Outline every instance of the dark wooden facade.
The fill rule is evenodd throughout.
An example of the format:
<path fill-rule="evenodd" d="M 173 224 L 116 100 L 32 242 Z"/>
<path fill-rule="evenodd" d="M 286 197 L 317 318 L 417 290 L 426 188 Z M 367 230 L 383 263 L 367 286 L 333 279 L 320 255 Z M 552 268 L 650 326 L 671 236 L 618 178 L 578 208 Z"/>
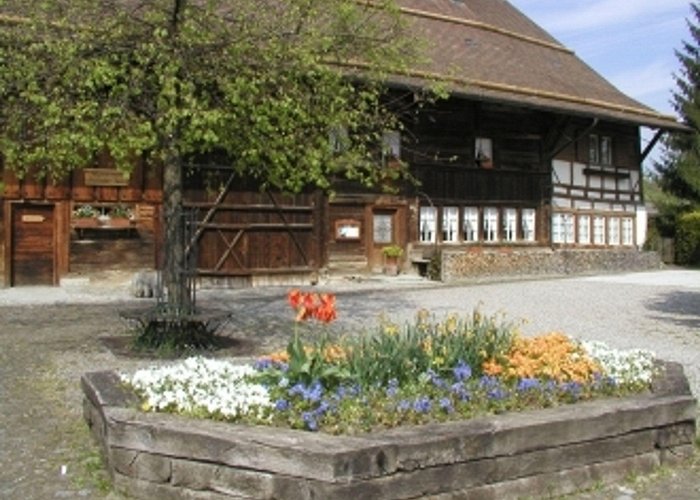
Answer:
<path fill-rule="evenodd" d="M 257 282 L 264 277 L 283 282 L 288 276 L 313 277 L 324 271 L 347 273 L 381 271 L 384 260 L 382 248 L 394 244 L 406 249 L 401 264 L 405 271 L 444 248 L 523 246 L 633 246 L 637 243 L 639 210 L 643 206 L 638 128 L 634 126 L 594 121 L 521 107 L 451 98 L 422 109 L 407 119 L 401 137 L 400 157 L 420 184 L 403 183 L 395 193 L 371 192 L 357 186 L 341 184 L 332 200 L 317 191 L 293 195 L 266 192 L 221 168 L 194 168 L 185 177 L 185 209 L 196 211 L 197 224 L 189 251 L 197 253 L 198 276 L 218 280 Z M 119 181 L 107 158 L 99 158 L 93 169 L 79 170 L 58 183 L 28 177 L 21 181 L 5 171 L 3 204 L 5 284 L 57 284 L 63 275 L 115 268 L 125 269 L 154 268 L 160 255 L 161 171 L 138 164 L 127 180 Z M 73 213 L 88 204 L 107 214 L 115 205 L 130 208 L 134 218 L 127 227 L 113 227 L 109 220 L 94 228 L 80 228 Z M 603 138 L 612 150 L 607 165 L 591 161 L 591 136 Z M 489 141 L 490 162 L 477 161 L 477 142 Z M 41 262 L 41 266 L 25 266 L 29 262 Z"/>

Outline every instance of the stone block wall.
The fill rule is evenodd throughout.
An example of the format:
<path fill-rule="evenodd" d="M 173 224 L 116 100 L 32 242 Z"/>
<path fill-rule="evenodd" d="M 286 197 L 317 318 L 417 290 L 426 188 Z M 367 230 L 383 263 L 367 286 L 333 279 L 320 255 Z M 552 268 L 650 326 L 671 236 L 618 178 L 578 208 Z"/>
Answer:
<path fill-rule="evenodd" d="M 657 252 L 642 252 L 635 249 L 612 250 L 608 249 L 564 249 L 497 247 L 491 248 L 475 247 L 466 249 L 442 250 L 441 281 L 452 282 L 461 280 L 502 277 L 540 277 L 609 272 L 626 272 L 659 269 L 663 265 Z"/>
<path fill-rule="evenodd" d="M 88 373 L 82 379 L 85 418 L 101 446 L 116 487 L 135 498 L 227 499 L 234 498 L 307 500 L 320 499 L 354 500 L 361 498 L 401 499 L 418 498 L 448 499 L 455 498 L 504 499 L 537 494 L 565 494 L 598 482 L 617 481 L 632 473 L 642 473 L 692 454 L 696 428 L 696 406 L 680 364 L 666 364 L 651 393 L 623 399 L 605 399 L 548 409 L 421 426 L 409 426 L 358 436 L 337 436 L 275 428 L 238 425 L 137 411 L 134 396 L 124 390 L 113 372 Z"/>

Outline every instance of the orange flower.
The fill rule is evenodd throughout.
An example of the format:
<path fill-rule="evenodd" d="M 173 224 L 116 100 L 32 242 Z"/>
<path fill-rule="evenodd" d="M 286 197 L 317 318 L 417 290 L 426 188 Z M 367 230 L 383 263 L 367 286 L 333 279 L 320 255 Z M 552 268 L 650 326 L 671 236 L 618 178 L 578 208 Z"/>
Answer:
<path fill-rule="evenodd" d="M 495 376 L 501 374 L 503 371 L 503 367 L 494 359 L 492 358 L 482 363 L 482 369 L 485 375 Z"/>
<path fill-rule="evenodd" d="M 335 295 L 326 293 L 322 294 L 307 292 L 303 292 L 297 289 L 288 292 L 288 301 L 290 305 L 296 312 L 295 321 L 300 322 L 312 318 L 316 319 L 325 323 L 329 323 L 337 318 L 337 313 L 335 307 Z"/>

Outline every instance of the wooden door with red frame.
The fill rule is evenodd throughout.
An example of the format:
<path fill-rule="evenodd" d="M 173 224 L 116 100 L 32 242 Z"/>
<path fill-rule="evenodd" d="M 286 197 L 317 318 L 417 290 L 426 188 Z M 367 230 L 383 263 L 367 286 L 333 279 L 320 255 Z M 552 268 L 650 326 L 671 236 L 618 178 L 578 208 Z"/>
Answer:
<path fill-rule="evenodd" d="M 55 216 L 54 204 L 11 204 L 12 217 L 10 267 L 10 286 L 52 285 L 56 284 L 55 226 L 54 222 Z"/>

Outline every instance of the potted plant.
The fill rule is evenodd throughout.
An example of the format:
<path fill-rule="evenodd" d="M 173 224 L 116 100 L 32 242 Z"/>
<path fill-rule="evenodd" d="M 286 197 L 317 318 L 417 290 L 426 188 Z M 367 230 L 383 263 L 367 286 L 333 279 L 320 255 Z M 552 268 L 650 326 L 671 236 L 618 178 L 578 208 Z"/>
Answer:
<path fill-rule="evenodd" d="M 99 225 L 98 217 L 99 211 L 90 205 L 81 205 L 74 210 L 72 214 L 72 226 L 79 229 L 86 228 L 93 228 Z"/>
<path fill-rule="evenodd" d="M 131 223 L 132 215 L 132 211 L 127 207 L 120 205 L 111 208 L 108 213 L 109 219 L 109 223 L 110 227 L 130 227 Z"/>
<path fill-rule="evenodd" d="M 399 260 L 403 254 L 404 251 L 402 247 L 393 244 L 383 248 L 382 252 L 384 256 L 384 273 L 388 275 L 397 275 L 399 270 Z"/>

